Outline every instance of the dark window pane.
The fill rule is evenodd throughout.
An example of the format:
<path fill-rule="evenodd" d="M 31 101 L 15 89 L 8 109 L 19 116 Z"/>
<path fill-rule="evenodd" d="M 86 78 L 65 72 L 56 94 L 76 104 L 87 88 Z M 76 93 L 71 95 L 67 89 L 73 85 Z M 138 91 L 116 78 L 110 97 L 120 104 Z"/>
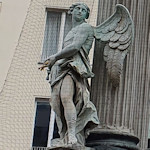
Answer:
<path fill-rule="evenodd" d="M 49 102 L 37 102 L 37 107 L 35 121 L 34 133 L 33 142 L 33 146 L 38 146 L 45 147 L 47 146 L 48 134 L 49 129 L 50 113 L 50 107 Z"/>
<path fill-rule="evenodd" d="M 148 139 L 148 148 L 150 148 L 150 139 Z"/>

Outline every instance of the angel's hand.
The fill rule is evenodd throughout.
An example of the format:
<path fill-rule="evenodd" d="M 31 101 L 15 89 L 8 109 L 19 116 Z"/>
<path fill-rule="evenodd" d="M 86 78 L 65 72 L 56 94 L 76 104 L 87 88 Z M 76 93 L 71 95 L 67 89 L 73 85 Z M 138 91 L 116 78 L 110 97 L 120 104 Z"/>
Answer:
<path fill-rule="evenodd" d="M 47 63 L 48 65 L 48 61 L 43 63 L 41 62 L 37 63 L 41 65 L 43 65 L 37 69 L 41 70 L 40 71 L 44 70 L 44 68 L 48 67 Z"/>
<path fill-rule="evenodd" d="M 51 56 L 47 59 L 43 62 L 45 63 L 41 63 L 41 62 L 37 64 L 42 64 L 42 66 L 38 68 L 42 71 L 44 68 L 48 67 L 49 69 L 49 71 L 54 64 L 55 64 L 56 60 L 55 56 L 53 55 Z"/>

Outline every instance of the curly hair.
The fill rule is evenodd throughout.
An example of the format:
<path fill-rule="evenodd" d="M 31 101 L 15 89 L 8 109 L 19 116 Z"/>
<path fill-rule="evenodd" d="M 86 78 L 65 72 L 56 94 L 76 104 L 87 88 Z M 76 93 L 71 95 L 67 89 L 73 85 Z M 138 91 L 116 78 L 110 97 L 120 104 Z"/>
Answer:
<path fill-rule="evenodd" d="M 74 8 L 79 5 L 84 5 L 87 10 L 86 19 L 90 18 L 89 17 L 90 11 L 89 7 L 84 3 L 82 2 L 79 2 L 72 4 L 72 7 L 71 5 L 68 11 L 68 14 L 71 14 Z"/>

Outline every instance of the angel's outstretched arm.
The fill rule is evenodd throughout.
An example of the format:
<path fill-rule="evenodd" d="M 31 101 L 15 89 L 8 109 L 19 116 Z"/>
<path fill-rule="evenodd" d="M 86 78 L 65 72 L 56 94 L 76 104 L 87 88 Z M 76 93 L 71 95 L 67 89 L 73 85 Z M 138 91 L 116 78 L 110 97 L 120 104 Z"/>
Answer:
<path fill-rule="evenodd" d="M 55 53 L 57 54 L 52 55 L 46 59 L 44 63 L 42 64 L 44 65 L 39 68 L 41 70 L 42 70 L 46 67 L 47 67 L 51 68 L 55 63 L 58 60 L 65 58 L 70 57 L 76 54 L 81 48 L 84 43 L 88 37 L 89 33 L 91 34 L 91 31 L 93 34 L 93 29 L 89 24 L 85 23 L 84 23 L 81 25 L 76 27 L 75 31 L 76 33 L 74 35 L 73 42 L 62 49 L 62 51 Z"/>

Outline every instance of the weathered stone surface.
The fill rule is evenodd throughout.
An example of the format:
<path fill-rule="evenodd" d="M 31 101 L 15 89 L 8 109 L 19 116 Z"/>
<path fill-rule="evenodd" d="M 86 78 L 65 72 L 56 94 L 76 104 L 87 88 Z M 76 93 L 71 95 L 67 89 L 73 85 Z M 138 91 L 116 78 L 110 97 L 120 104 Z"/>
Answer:
<path fill-rule="evenodd" d="M 86 135 L 87 137 L 87 132 L 94 128 L 99 124 L 99 120 L 98 120 L 96 108 L 90 100 L 90 96 L 88 88 L 88 79 L 94 76 L 90 65 L 88 56 L 89 52 L 92 47 L 92 45 L 94 38 L 94 32 L 92 26 L 86 23 L 85 19 L 88 19 L 89 13 L 90 11 L 87 5 L 83 3 L 76 3 L 71 6 L 69 12 L 72 16 L 72 28 L 66 36 L 64 40 L 64 46 L 62 50 L 53 55 L 48 57 L 43 64 L 39 69 L 43 69 L 46 67 L 48 67 L 50 71 L 50 81 L 52 92 L 52 99 L 50 103 L 52 107 L 56 114 L 56 120 L 59 131 L 60 137 L 59 139 L 54 139 L 51 144 L 54 148 L 61 147 L 65 147 L 69 145 L 76 149 L 80 149 L 84 148 L 85 140 Z"/>
<path fill-rule="evenodd" d="M 95 150 L 95 148 L 88 147 L 76 145 L 69 146 L 65 146 L 61 145 L 63 146 L 51 147 L 47 149 L 50 150 Z"/>
<path fill-rule="evenodd" d="M 40 67 L 41 70 L 47 67 L 51 73 L 51 77 L 50 81 L 52 89 L 52 98 L 51 105 L 56 114 L 56 119 L 59 130 L 60 135 L 60 139 L 54 139 L 52 143 L 52 147 L 59 147 L 63 145 L 73 145 L 77 143 L 83 147 L 85 142 L 86 130 L 90 131 L 94 127 L 99 123 L 94 105 L 89 101 L 89 94 L 86 79 L 95 75 L 92 73 L 88 59 L 88 54 L 90 49 L 91 49 L 94 37 L 102 42 L 108 42 L 103 46 L 105 47 L 104 52 L 107 64 L 108 75 L 110 76 L 114 86 L 118 86 L 120 80 L 120 76 L 123 66 L 123 62 L 131 44 L 132 39 L 133 35 L 133 23 L 129 13 L 127 9 L 122 5 L 117 5 L 115 13 L 108 19 L 103 23 L 95 28 L 92 27 L 84 21 L 89 17 L 89 9 L 86 4 L 82 3 L 76 3 L 71 6 L 69 12 L 72 16 L 73 22 L 73 27 L 67 35 L 64 40 L 64 47 L 61 52 L 56 53 L 45 60 L 42 67 Z M 117 41 L 122 43 L 115 44 Z M 99 48 L 102 49 L 101 45 Z"/>
<path fill-rule="evenodd" d="M 111 131 L 112 132 L 105 130 L 101 131 L 92 131 L 86 142 L 87 142 L 87 146 L 89 146 L 95 148 L 97 150 L 116 150 L 114 149 L 119 150 L 139 150 L 138 146 L 137 145 L 139 141 L 140 140 L 136 137 L 132 135 L 123 133 L 118 134 L 117 132 Z"/>
<path fill-rule="evenodd" d="M 104 47 L 104 59 L 106 62 L 107 73 L 109 77 L 109 80 L 111 80 L 113 86 L 117 87 L 118 85 L 119 87 L 120 79 L 120 75 L 122 74 L 123 70 L 123 66 L 125 58 L 127 54 L 131 49 L 131 43 L 133 42 L 134 30 L 133 22 L 128 10 L 127 9 L 126 7 L 120 4 L 117 4 L 116 6 L 116 10 L 114 14 L 101 24 L 96 27 L 95 28 L 94 33 L 95 38 L 101 42 L 105 42 Z M 101 50 L 99 51 L 103 51 L 103 46 L 102 48 L 100 44 L 98 49 L 98 46 L 97 49 Z"/>

